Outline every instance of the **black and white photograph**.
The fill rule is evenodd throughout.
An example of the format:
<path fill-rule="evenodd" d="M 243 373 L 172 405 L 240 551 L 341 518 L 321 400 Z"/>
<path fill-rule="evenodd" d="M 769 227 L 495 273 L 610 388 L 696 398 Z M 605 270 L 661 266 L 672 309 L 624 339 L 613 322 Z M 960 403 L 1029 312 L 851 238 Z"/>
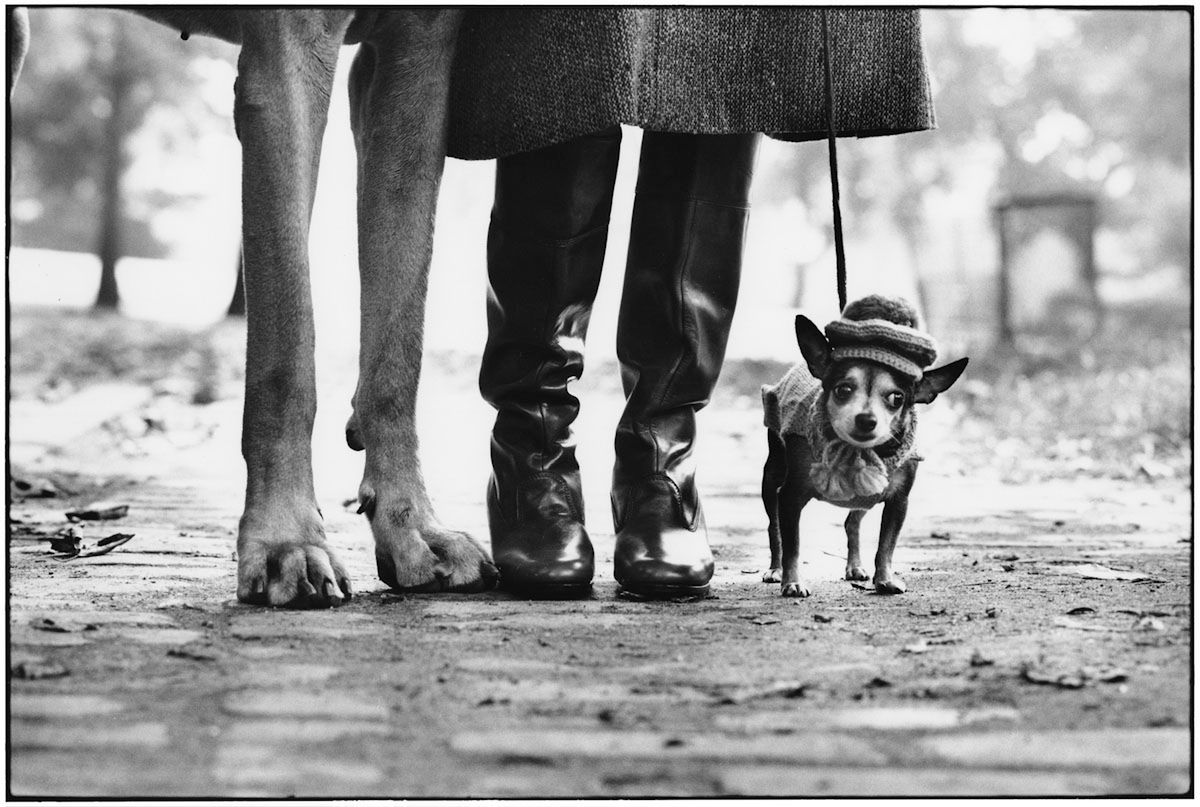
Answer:
<path fill-rule="evenodd" d="M 6 800 L 512 800 L 1190 797 L 1194 795 L 1194 5 L 1021 5 L 98 5 L 6 5 Z"/>

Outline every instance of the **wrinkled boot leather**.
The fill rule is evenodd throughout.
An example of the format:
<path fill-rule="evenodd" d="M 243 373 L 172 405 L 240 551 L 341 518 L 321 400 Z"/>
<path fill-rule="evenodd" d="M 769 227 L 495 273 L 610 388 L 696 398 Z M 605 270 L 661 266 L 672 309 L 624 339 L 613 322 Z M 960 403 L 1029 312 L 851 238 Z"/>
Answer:
<path fill-rule="evenodd" d="M 493 557 L 501 572 L 501 587 L 532 596 L 577 596 L 590 592 L 595 557 L 585 526 L 579 471 L 570 427 L 579 411 L 579 400 L 568 391 L 568 384 L 583 373 L 583 345 L 603 263 L 621 133 L 617 128 L 539 150 L 500 159 L 497 166 L 496 198 L 488 240 L 488 335 L 480 375 L 480 392 L 498 411 L 491 442 L 492 472 L 487 498 Z"/>
<path fill-rule="evenodd" d="M 643 141 L 625 281 L 618 323 L 617 350 L 627 402 L 616 432 L 612 503 L 616 540 L 614 561 L 617 583 L 630 592 L 650 598 L 701 596 L 707 593 L 714 566 L 694 473 L 695 413 L 707 404 L 720 372 L 737 297 L 751 177 L 758 137 L 754 135 L 676 135 L 647 132 Z"/>

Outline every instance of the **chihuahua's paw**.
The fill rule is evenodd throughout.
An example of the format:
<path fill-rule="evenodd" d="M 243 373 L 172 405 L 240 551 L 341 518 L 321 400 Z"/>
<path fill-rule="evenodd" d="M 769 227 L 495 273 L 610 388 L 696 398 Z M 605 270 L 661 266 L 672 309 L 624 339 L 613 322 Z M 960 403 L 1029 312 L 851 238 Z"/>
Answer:
<path fill-rule="evenodd" d="M 870 579 L 868 572 L 860 565 L 847 565 L 845 572 L 845 579 L 852 581 L 864 581 Z"/>
<path fill-rule="evenodd" d="M 904 593 L 908 588 L 902 579 L 894 575 L 889 575 L 885 577 L 874 579 L 875 591 L 880 594 L 891 595 Z"/>
<path fill-rule="evenodd" d="M 805 598 L 811 596 L 811 591 L 807 583 L 802 581 L 798 582 L 787 583 L 783 584 L 781 592 L 783 597 L 796 597 Z"/>
<path fill-rule="evenodd" d="M 782 568 L 772 568 L 763 574 L 762 578 L 762 582 L 767 583 L 778 583 L 782 581 Z"/>

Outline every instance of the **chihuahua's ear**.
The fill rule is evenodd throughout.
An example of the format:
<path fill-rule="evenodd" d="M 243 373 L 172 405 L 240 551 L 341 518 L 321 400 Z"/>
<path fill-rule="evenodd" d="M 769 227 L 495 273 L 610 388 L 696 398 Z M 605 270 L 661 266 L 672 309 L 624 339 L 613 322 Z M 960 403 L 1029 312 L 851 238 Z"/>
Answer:
<path fill-rule="evenodd" d="M 827 339 L 820 329 L 809 319 L 803 315 L 797 315 L 795 321 L 795 328 L 798 345 L 810 371 L 814 378 L 823 379 L 830 367 L 831 350 Z"/>
<path fill-rule="evenodd" d="M 965 369 L 968 363 L 968 358 L 963 358 L 941 367 L 925 372 L 923 378 L 918 382 L 914 391 L 913 402 L 926 404 L 931 403 L 938 395 L 951 387 L 957 380 Z"/>

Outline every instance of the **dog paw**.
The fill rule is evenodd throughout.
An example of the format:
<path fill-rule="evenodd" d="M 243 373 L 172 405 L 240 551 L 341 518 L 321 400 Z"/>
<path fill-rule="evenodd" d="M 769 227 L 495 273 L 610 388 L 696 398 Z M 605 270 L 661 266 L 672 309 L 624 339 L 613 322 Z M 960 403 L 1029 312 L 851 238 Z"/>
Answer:
<path fill-rule="evenodd" d="M 807 584 L 802 582 L 783 583 L 781 592 L 783 597 L 798 597 L 805 598 L 811 596 L 811 591 Z"/>
<path fill-rule="evenodd" d="M 894 575 L 889 575 L 882 578 L 875 578 L 874 583 L 876 592 L 880 594 L 891 595 L 904 593 L 907 589 L 906 585 L 902 579 Z"/>
<path fill-rule="evenodd" d="M 868 572 L 861 565 L 847 565 L 845 572 L 845 579 L 852 581 L 864 581 L 870 579 Z"/>
<path fill-rule="evenodd" d="M 772 568 L 762 575 L 762 582 L 769 583 L 779 583 L 782 579 L 782 570 L 779 568 Z"/>
<path fill-rule="evenodd" d="M 441 584 L 441 591 L 471 593 L 492 590 L 499 581 L 500 573 L 485 549 L 469 534 L 455 531 L 438 531 L 425 534 L 426 541 L 438 560 L 433 571 Z"/>
<path fill-rule="evenodd" d="M 353 597 L 349 577 L 340 562 L 323 540 L 270 541 L 262 538 L 243 534 L 238 540 L 238 575 L 237 598 L 244 603 L 294 608 L 326 608 L 339 605 Z"/>
<path fill-rule="evenodd" d="M 448 592 L 471 593 L 493 589 L 499 580 L 499 572 L 485 549 L 468 534 L 444 529 L 435 525 L 415 523 L 410 509 L 378 509 L 364 502 L 364 509 L 371 521 L 376 543 L 375 553 L 378 572 L 381 580 L 395 590 L 413 592 Z"/>

